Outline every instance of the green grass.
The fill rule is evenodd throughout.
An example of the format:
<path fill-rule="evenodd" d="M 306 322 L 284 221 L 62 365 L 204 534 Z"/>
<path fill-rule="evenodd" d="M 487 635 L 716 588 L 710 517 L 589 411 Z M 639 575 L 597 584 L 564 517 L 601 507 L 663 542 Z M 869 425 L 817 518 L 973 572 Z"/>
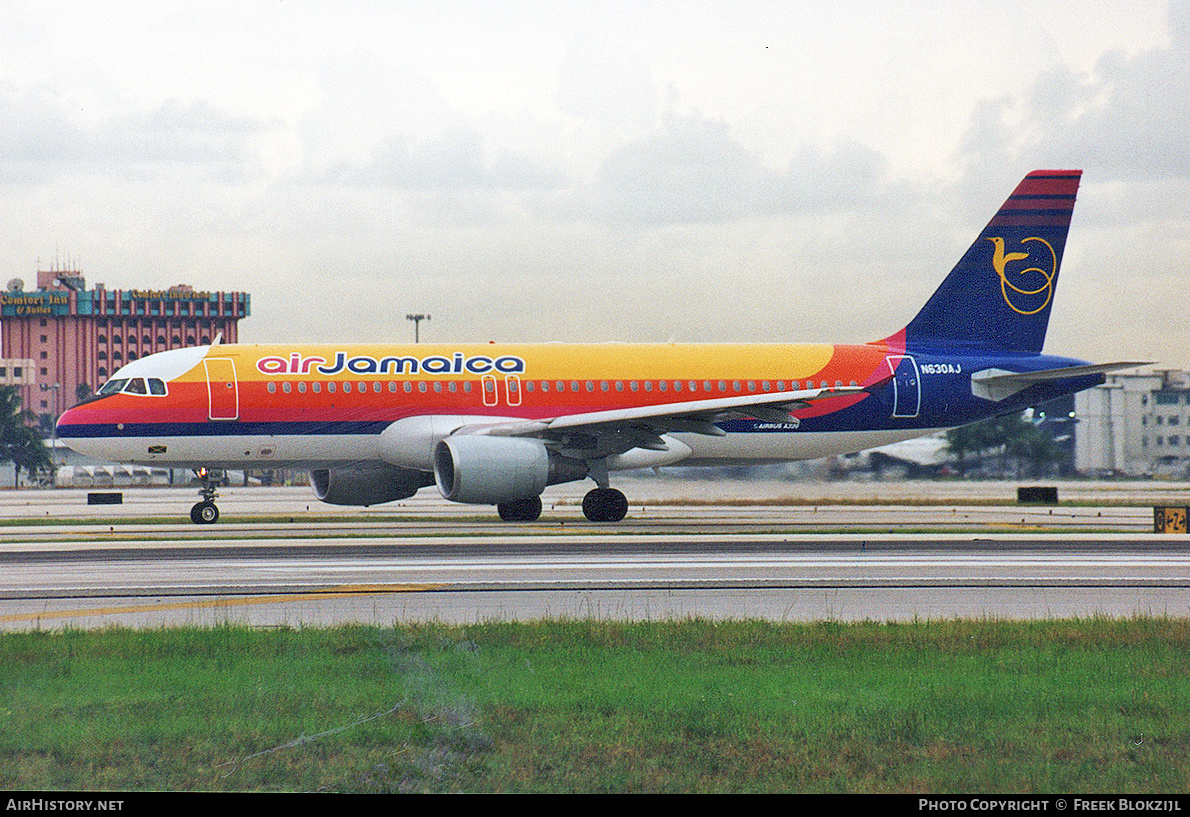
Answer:
<path fill-rule="evenodd" d="M 675 792 L 821 791 L 830 792 L 1184 792 L 1190 782 L 1190 621 L 1172 619 L 1090 620 L 1030 622 L 960 621 L 902 624 L 785 624 L 694 620 L 652 623 L 593 621 L 258 630 L 237 627 L 0 634 L 0 789 Z"/>

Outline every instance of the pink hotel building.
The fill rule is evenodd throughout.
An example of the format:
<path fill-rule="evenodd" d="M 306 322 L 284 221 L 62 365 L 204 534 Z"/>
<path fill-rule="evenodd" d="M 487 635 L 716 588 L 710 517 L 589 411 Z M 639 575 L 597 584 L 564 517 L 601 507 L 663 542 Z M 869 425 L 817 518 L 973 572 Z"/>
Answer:
<path fill-rule="evenodd" d="M 152 353 L 177 348 L 208 344 L 221 334 L 223 343 L 237 342 L 239 320 L 250 315 L 250 296 L 243 292 L 200 292 L 185 284 L 162 290 L 108 290 L 100 284 L 89 291 L 79 270 L 38 271 L 36 291 L 24 291 L 23 282 L 14 278 L 0 295 L 0 357 L 33 365 L 21 386 L 22 406 L 40 416 L 47 428 L 60 413 L 97 388 L 124 363 Z"/>

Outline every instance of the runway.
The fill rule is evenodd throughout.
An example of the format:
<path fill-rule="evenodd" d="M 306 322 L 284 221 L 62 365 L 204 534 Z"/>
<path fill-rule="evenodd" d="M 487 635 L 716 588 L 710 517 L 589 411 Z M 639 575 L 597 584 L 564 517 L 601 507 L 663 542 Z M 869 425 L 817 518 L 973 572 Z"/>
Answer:
<path fill-rule="evenodd" d="M 594 526 L 562 511 L 535 524 L 509 526 L 432 500 L 412 520 L 381 521 L 373 514 L 334 516 L 305 515 L 290 522 L 239 508 L 233 499 L 224 506 L 230 524 L 199 528 L 163 518 L 133 521 L 128 507 L 103 520 L 62 514 L 64 524 L 31 524 L 38 516 L 0 527 L 0 627 L 11 630 L 120 625 L 136 627 L 234 622 L 258 626 L 299 626 L 427 620 L 464 624 L 495 619 L 527 620 L 544 616 L 643 619 L 687 617 L 789 620 L 899 620 L 968 617 L 1024 618 L 1190 614 L 1190 545 L 1186 537 L 1151 533 L 1152 509 L 1112 505 L 1040 510 L 1012 505 L 883 505 L 864 508 L 890 520 L 909 515 L 925 531 L 887 532 L 860 520 L 848 505 L 757 507 L 657 504 L 617 526 Z M 283 490 L 266 503 L 275 512 L 302 496 Z M 972 516 L 963 532 L 949 516 Z M 1022 518 L 1026 521 L 1005 532 L 1005 519 Z M 1061 518 L 1046 526 L 1031 515 Z M 1 499 L 12 507 L 13 491 Z M 253 504 L 267 495 L 249 494 Z"/>

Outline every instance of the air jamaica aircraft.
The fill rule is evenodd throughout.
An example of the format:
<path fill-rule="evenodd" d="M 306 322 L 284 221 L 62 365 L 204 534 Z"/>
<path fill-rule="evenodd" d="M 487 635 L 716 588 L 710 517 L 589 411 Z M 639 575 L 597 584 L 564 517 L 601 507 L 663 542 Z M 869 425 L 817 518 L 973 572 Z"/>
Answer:
<path fill-rule="evenodd" d="M 1100 384 L 1106 372 L 1139 363 L 1092 364 L 1041 353 L 1081 171 L 1039 170 L 1026 176 L 918 314 L 900 332 L 862 345 L 801 344 L 269 345 L 211 345 L 152 354 L 121 367 L 95 396 L 62 414 L 57 436 L 80 453 L 109 461 L 193 468 L 202 480 L 202 498 L 190 515 L 197 524 L 217 521 L 216 486 L 226 468 L 309 468 L 316 497 L 328 503 L 366 506 L 405 498 L 433 484 L 448 501 L 494 505 L 505 521 L 533 521 L 541 513 L 541 492 L 550 485 L 588 478 L 595 483 L 582 504 L 590 521 L 617 522 L 627 514 L 627 498 L 609 484 L 613 472 L 644 467 L 790 461 L 854 452 L 1015 411 Z"/>

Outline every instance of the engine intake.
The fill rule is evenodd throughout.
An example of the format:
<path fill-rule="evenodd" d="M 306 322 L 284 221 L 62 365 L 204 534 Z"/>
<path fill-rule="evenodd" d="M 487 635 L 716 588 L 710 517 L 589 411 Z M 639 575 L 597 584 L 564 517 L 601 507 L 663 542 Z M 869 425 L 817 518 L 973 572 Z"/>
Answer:
<path fill-rule="evenodd" d="M 561 456 L 551 451 L 539 440 L 510 437 L 470 436 L 448 437 L 438 443 L 435 450 L 434 477 L 442 497 L 455 502 L 478 504 L 496 504 L 538 496 L 546 486 L 584 478 L 589 470 L 586 462 Z"/>
<path fill-rule="evenodd" d="M 411 497 L 419 489 L 434 483 L 430 473 L 388 466 L 368 466 L 311 470 L 311 481 L 317 498 L 329 504 L 369 506 Z"/>

